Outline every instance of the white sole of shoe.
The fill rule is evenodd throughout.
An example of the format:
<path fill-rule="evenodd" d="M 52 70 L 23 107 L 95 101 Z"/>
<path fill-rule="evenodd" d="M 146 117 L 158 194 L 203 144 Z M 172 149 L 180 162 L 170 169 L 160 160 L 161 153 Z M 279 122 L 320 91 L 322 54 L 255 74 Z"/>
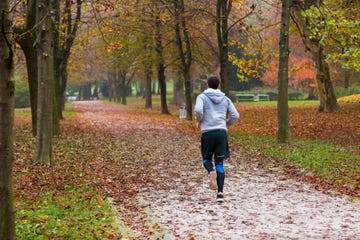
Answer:
<path fill-rule="evenodd" d="M 217 189 L 217 180 L 216 182 L 217 175 L 215 171 L 211 171 L 213 172 L 210 172 L 210 178 L 209 176 L 210 180 L 210 184 L 209 182 L 210 189 L 215 190 Z"/>

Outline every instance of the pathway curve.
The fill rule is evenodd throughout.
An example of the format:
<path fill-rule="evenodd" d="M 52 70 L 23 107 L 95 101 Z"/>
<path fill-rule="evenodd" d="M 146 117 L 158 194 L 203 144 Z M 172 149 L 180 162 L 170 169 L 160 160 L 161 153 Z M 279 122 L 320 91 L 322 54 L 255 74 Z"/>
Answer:
<path fill-rule="evenodd" d="M 226 179 L 225 184 L 225 202 L 220 204 L 215 201 L 216 193 L 208 188 L 208 182 L 200 159 L 199 140 L 197 136 L 186 136 L 176 131 L 176 122 L 163 124 L 154 122 L 151 118 L 135 117 L 125 107 L 101 103 L 102 102 L 76 102 L 75 106 L 80 115 L 80 119 L 86 119 L 82 124 L 104 129 L 110 133 L 118 136 L 120 142 L 133 152 L 128 155 L 130 160 L 131 155 L 142 156 L 140 166 L 148 172 L 149 183 L 138 185 L 139 192 L 135 197 L 127 200 L 140 206 L 144 214 L 138 216 L 129 227 L 134 229 L 133 238 L 143 239 L 142 233 L 136 232 L 136 222 L 143 221 L 146 217 L 150 228 L 161 229 L 160 239 L 300 239 L 346 239 L 353 240 L 360 239 L 360 205 L 344 198 L 315 190 L 312 186 L 288 178 L 277 169 L 261 167 L 255 153 L 249 153 L 240 148 L 234 147 L 232 151 L 232 157 L 225 162 Z M 126 209 L 122 209 L 122 213 L 126 214 Z M 131 160 L 127 164 L 132 164 Z"/>

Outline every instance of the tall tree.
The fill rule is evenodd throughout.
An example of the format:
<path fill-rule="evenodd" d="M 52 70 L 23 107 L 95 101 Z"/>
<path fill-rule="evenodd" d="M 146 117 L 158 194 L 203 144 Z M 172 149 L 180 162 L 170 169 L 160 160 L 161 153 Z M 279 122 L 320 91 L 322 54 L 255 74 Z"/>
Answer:
<path fill-rule="evenodd" d="M 231 11 L 232 5 L 232 0 L 217 0 L 216 13 L 217 19 L 216 23 L 216 27 L 218 43 L 219 53 L 220 67 L 220 71 L 221 87 L 223 92 L 227 95 L 229 94 L 228 83 L 229 70 L 228 67 L 228 51 L 229 53 L 228 45 L 228 19 Z"/>
<path fill-rule="evenodd" d="M 253 3 L 250 8 L 250 11 L 246 13 L 243 17 L 238 19 L 229 25 L 229 17 L 232 10 L 232 0 L 217 0 L 216 11 L 216 24 L 217 40 L 219 52 L 220 71 L 221 85 L 222 90 L 227 96 L 229 93 L 229 89 L 228 85 L 229 79 L 229 31 L 238 23 L 242 22 L 252 14 L 255 8 L 255 4 Z"/>
<path fill-rule="evenodd" d="M 130 86 L 130 84 L 134 76 L 134 72 L 133 72 L 129 74 L 128 70 L 120 70 L 118 73 L 120 80 L 120 89 L 121 103 L 124 105 L 128 104 L 127 103 L 127 96 L 128 90 Z"/>
<path fill-rule="evenodd" d="M 34 44 L 36 36 L 34 30 L 36 22 L 36 0 L 28 0 L 26 5 L 25 16 L 25 24 L 21 26 L 14 28 L 15 35 L 17 35 L 15 39 L 20 46 L 24 53 L 26 59 L 26 63 L 28 79 L 30 96 L 31 111 L 32 121 L 32 130 L 33 136 L 36 136 L 37 130 L 37 93 L 38 89 L 37 66 L 37 54 Z"/>
<path fill-rule="evenodd" d="M 279 90 L 277 110 L 278 112 L 278 141 L 281 143 L 287 143 L 290 139 L 289 112 L 288 114 L 288 75 L 289 53 L 290 53 L 289 46 L 289 34 L 290 16 L 290 12 L 291 4 L 292 0 L 282 0 L 282 6 L 281 23 L 279 45 L 279 58 L 278 81 L 278 90 Z"/>
<path fill-rule="evenodd" d="M 146 10 L 149 10 L 149 6 L 147 6 L 145 1 L 142 6 L 143 18 L 141 18 L 141 21 L 143 29 L 141 32 L 143 53 L 143 59 L 141 60 L 143 67 L 145 79 L 145 108 L 152 108 L 152 85 L 153 65 L 153 57 L 154 43 L 152 37 L 152 27 L 147 20 L 149 19 L 153 19 L 153 13 L 151 7 L 149 12 Z M 141 41 L 139 38 L 138 40 L 140 43 Z"/>
<path fill-rule="evenodd" d="M 155 21 L 155 49 L 157 56 L 157 69 L 158 81 L 160 89 L 161 105 L 161 113 L 164 114 L 170 114 L 169 110 L 168 109 L 166 96 L 167 94 L 166 84 L 165 69 L 166 69 L 164 61 L 164 53 L 163 40 L 162 27 L 161 13 L 163 12 L 163 8 L 161 4 L 162 3 L 155 0 L 152 4 L 155 4 L 155 15 L 154 13 Z"/>
<path fill-rule="evenodd" d="M 81 6 L 82 0 L 76 0 L 75 19 L 73 19 L 73 11 L 72 9 L 73 1 L 65 1 L 65 5 L 62 9 L 60 6 L 60 0 L 53 0 L 53 7 L 55 10 L 55 20 L 54 43 L 54 68 L 55 74 L 56 96 L 58 118 L 63 119 L 62 112 L 65 106 L 65 93 L 67 85 L 67 70 L 68 62 L 70 55 L 70 51 L 76 37 L 79 23 L 81 18 Z"/>
<path fill-rule="evenodd" d="M 315 65 L 316 79 L 320 100 L 320 105 L 318 109 L 319 112 L 332 112 L 338 110 L 339 106 L 337 102 L 333 86 L 331 81 L 330 76 L 329 66 L 326 60 L 325 46 L 322 43 L 324 33 L 327 34 L 326 31 L 312 31 L 311 26 L 316 25 L 319 27 L 323 24 L 325 20 L 321 14 L 316 16 L 314 15 L 308 15 L 304 12 L 314 7 L 320 8 L 323 2 L 319 0 L 314 0 L 302 2 L 293 0 L 293 5 L 292 9 L 291 14 L 297 26 L 304 43 L 307 49 L 311 54 Z"/>
<path fill-rule="evenodd" d="M 13 47 L 12 38 L 10 31 L 11 23 L 9 17 L 9 2 L 5 0 L 0 1 L 0 84 L 0 207 L 0 239 L 15 239 L 15 228 L 13 200 L 12 170 L 14 158 L 13 145 L 13 133 L 14 111 L 14 102 L 15 84 L 12 79 L 13 67 Z"/>
<path fill-rule="evenodd" d="M 50 163 L 52 162 L 52 147 L 53 125 L 53 105 L 54 83 L 54 70 L 53 47 L 53 23 L 51 18 L 52 6 L 50 2 L 46 0 L 37 0 L 36 17 L 36 36 L 37 64 L 38 88 L 38 94 L 37 101 L 38 105 L 37 112 L 37 132 L 36 139 L 35 162 Z"/>
<path fill-rule="evenodd" d="M 19 18 L 25 17 L 25 22 L 22 26 L 17 26 L 13 29 L 16 35 L 15 38 L 21 47 L 23 51 L 25 56 L 27 69 L 30 97 L 33 135 L 36 136 L 37 132 L 37 111 L 38 105 L 37 101 L 38 91 L 38 81 L 37 60 L 37 51 L 34 47 L 36 40 L 36 12 L 37 6 L 35 0 L 30 0 L 23 4 L 25 5 L 19 4 L 16 6 L 24 6 L 25 9 L 20 9 L 19 12 L 24 12 L 24 16 L 16 16 Z M 59 123 L 59 119 L 55 111 L 54 113 L 53 122 L 54 135 L 55 134 L 59 133 L 60 129 Z M 54 108 L 56 109 L 56 99 L 53 93 L 53 99 L 52 103 Z M 53 90 L 55 93 L 55 88 Z"/>
<path fill-rule="evenodd" d="M 180 59 L 180 67 L 184 79 L 185 91 L 186 110 L 187 116 L 187 120 L 192 120 L 192 86 L 191 81 L 190 70 L 193 59 L 189 33 L 185 16 L 185 5 L 184 0 L 173 0 L 173 6 L 175 21 L 175 25 L 176 43 Z"/>

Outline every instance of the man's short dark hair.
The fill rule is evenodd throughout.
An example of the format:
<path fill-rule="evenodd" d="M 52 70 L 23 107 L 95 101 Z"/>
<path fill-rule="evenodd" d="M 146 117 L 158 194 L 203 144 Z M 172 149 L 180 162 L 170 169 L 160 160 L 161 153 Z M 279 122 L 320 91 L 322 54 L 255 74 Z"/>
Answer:
<path fill-rule="evenodd" d="M 216 89 L 218 89 L 220 82 L 219 78 L 216 76 L 211 76 L 209 77 L 208 78 L 207 83 L 209 88 Z"/>

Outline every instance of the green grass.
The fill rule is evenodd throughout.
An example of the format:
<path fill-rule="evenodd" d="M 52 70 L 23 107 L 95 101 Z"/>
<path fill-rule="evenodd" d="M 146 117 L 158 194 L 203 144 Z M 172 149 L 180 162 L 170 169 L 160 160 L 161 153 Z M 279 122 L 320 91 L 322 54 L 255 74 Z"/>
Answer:
<path fill-rule="evenodd" d="M 30 108 L 16 108 L 14 113 L 16 117 L 17 116 L 26 117 L 31 117 L 31 112 Z"/>
<path fill-rule="evenodd" d="M 72 102 L 67 102 L 65 106 L 65 110 L 63 112 L 63 117 L 66 118 L 76 117 L 77 115 L 77 114 L 74 108 L 74 103 Z"/>
<path fill-rule="evenodd" d="M 63 114 L 65 118 L 68 117 L 75 117 L 77 113 L 76 113 L 74 109 L 74 105 L 73 102 L 68 102 L 65 107 L 65 111 L 63 111 Z M 29 108 L 16 108 L 15 111 L 15 116 L 24 117 L 31 117 L 31 109 Z"/>
<path fill-rule="evenodd" d="M 359 185 L 360 173 L 360 156 L 355 147 L 342 147 L 311 140 L 306 141 L 294 140 L 289 144 L 278 144 L 275 138 L 263 138 L 256 136 L 243 135 L 239 134 L 234 134 L 234 140 L 237 144 L 246 146 L 268 157 L 279 160 L 286 164 L 296 167 L 301 172 L 314 175 L 332 183 L 345 186 L 354 189 Z"/>
<path fill-rule="evenodd" d="M 78 189 L 69 186 L 63 191 L 51 191 L 44 194 L 39 200 L 35 201 L 24 200 L 18 199 L 16 215 L 16 232 L 18 239 L 112 239 L 120 235 L 115 223 L 115 218 L 109 204 L 101 199 L 97 192 L 89 187 Z"/>
<path fill-rule="evenodd" d="M 316 107 L 319 105 L 319 101 L 299 100 L 296 100 L 292 101 L 288 101 L 289 108 L 290 107 Z M 257 102 L 246 102 L 236 103 L 240 105 L 250 106 L 269 107 L 276 107 L 277 105 L 277 101 L 261 101 Z"/>

